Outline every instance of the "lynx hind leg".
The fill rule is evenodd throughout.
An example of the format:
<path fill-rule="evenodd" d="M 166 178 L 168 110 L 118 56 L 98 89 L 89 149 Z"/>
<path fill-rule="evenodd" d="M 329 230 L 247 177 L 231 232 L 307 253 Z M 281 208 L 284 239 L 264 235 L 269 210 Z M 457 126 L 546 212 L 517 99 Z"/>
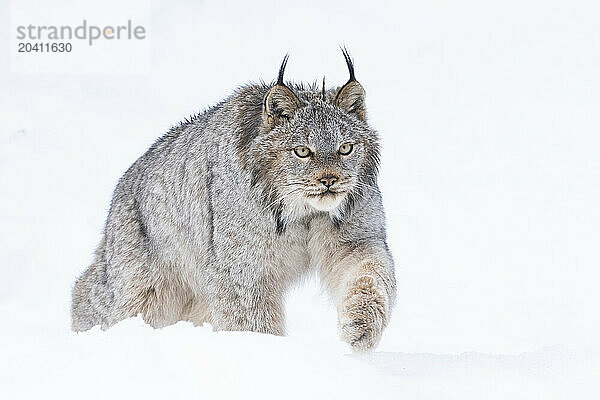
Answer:
<path fill-rule="evenodd" d="M 191 310 L 191 306 L 194 300 L 191 290 L 188 289 L 176 279 L 163 278 L 161 279 L 153 279 L 151 283 L 145 285 L 137 290 L 138 298 L 133 301 L 140 304 L 139 309 L 145 322 L 155 328 L 160 328 L 174 324 L 181 320 L 189 320 L 189 314 Z"/>
<path fill-rule="evenodd" d="M 195 326 L 202 326 L 206 322 L 210 322 L 210 311 L 207 304 L 206 300 L 198 297 L 194 297 L 185 305 L 182 315 L 182 319 L 191 322 Z"/>
<path fill-rule="evenodd" d="M 72 331 L 86 331 L 99 324 L 103 330 L 126 318 L 141 315 L 145 322 L 155 328 L 159 328 L 173 324 L 187 317 L 191 296 L 182 286 L 163 279 L 158 279 L 147 272 L 127 274 L 130 280 L 116 279 L 110 285 L 107 281 L 106 271 L 102 264 L 96 263 L 89 267 L 76 282 L 73 292 L 72 313 Z"/>
<path fill-rule="evenodd" d="M 72 331 L 86 331 L 99 324 L 103 330 L 107 329 L 118 322 L 128 317 L 137 315 L 141 310 L 140 305 L 128 300 L 132 297 L 131 288 L 138 287 L 133 281 L 142 269 L 143 259 L 135 252 L 112 251 L 110 255 L 111 265 L 107 264 L 106 260 L 108 255 L 105 247 L 106 237 L 104 237 L 96 251 L 95 262 L 89 267 L 84 272 L 76 281 L 72 294 Z M 138 298 L 141 296 L 132 296 Z"/>
<path fill-rule="evenodd" d="M 101 325 L 103 328 L 107 327 L 114 301 L 114 297 L 109 288 L 107 282 L 107 276 L 105 263 L 100 262 L 96 262 L 85 270 L 83 274 L 76 280 L 72 293 L 72 330 L 77 332 L 88 330 L 97 325 Z"/>

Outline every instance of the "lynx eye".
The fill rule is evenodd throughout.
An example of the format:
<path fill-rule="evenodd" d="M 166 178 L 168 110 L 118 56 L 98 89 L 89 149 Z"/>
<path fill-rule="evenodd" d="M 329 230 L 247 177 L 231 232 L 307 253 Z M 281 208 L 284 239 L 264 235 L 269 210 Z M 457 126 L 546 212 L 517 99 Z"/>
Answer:
<path fill-rule="evenodd" d="M 353 149 L 353 144 L 347 143 L 345 143 L 341 145 L 338 151 L 339 151 L 339 154 L 343 155 L 347 155 L 351 153 Z"/>
<path fill-rule="evenodd" d="M 299 146 L 295 148 L 294 147 L 294 152 L 296 155 L 297 156 L 301 158 L 305 158 L 309 156 L 311 153 L 310 149 L 308 147 L 304 146 Z"/>

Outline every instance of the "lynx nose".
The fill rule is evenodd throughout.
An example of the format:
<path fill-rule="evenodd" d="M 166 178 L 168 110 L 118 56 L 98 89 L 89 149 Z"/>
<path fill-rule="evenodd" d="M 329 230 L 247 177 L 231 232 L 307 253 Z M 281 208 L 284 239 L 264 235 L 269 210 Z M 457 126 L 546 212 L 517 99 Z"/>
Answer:
<path fill-rule="evenodd" d="M 332 175 L 328 175 L 320 178 L 319 180 L 322 184 L 328 188 L 334 184 L 339 178 L 336 176 Z"/>

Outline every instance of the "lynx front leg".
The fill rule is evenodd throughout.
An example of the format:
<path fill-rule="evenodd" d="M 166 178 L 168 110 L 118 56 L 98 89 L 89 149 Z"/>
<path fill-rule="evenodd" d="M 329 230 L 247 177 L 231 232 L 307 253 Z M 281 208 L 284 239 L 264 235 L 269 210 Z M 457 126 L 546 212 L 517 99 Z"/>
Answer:
<path fill-rule="evenodd" d="M 223 289 L 213 297 L 210 306 L 210 320 L 215 330 L 242 331 L 251 331 L 279 335 L 285 335 L 284 322 L 283 299 L 277 292 L 266 287 L 254 288 L 233 285 Z"/>
<path fill-rule="evenodd" d="M 324 265 L 322 271 L 322 277 L 334 298 L 337 304 L 341 338 L 352 346 L 354 351 L 361 352 L 371 350 L 378 344 L 382 333 L 388 322 L 395 297 L 396 291 L 393 262 L 383 243 L 370 245 L 350 251 L 338 262 L 328 266 Z"/>
<path fill-rule="evenodd" d="M 349 285 L 346 297 L 340 304 L 338 308 L 339 316 L 339 321 L 342 339 L 351 345 L 354 351 L 361 352 L 371 350 L 378 344 L 382 333 L 387 324 L 391 308 L 390 300 L 382 288 L 377 288 L 377 280 L 370 275 L 362 275 Z"/>

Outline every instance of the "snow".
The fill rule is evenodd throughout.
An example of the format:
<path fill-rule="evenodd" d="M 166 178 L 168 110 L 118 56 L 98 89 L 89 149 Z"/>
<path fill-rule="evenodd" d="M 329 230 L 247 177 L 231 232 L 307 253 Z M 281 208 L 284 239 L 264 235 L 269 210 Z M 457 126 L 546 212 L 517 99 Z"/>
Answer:
<path fill-rule="evenodd" d="M 391 352 L 377 352 L 361 356 L 334 351 L 324 343 L 316 344 L 294 337 L 280 337 L 244 332 L 223 332 L 216 334 L 207 326 L 194 328 L 191 324 L 182 322 L 161 330 L 153 330 L 138 317 L 118 324 L 107 333 L 96 328 L 85 334 L 73 334 L 57 323 L 24 322 L 15 327 L 11 323 L 6 332 L 11 341 L 3 340 L 0 347 L 4 359 L 11 361 L 0 364 L 0 386 L 7 395 L 2 398 L 78 398 L 83 395 L 87 398 L 181 398 L 193 396 L 199 398 L 294 398 L 353 399 L 382 398 L 448 399 L 457 398 L 514 399 L 532 399 L 597 398 L 600 388 L 597 377 L 600 358 L 599 352 L 572 351 L 562 346 L 547 347 L 538 351 L 509 356 L 471 352 L 455 355 Z M 578 396 L 572 397 L 574 389 Z"/>
<path fill-rule="evenodd" d="M 600 235 L 600 136 L 600 31 L 596 28 L 600 6 L 591 1 L 460 1 L 442 2 L 429 0 L 388 4 L 377 2 L 222 3 L 192 2 L 141 2 L 152 49 L 152 64 L 135 73 L 46 73 L 41 62 L 37 73 L 11 73 L 10 56 L 0 60 L 0 398 L 159 397 L 248 398 L 587 399 L 600 398 L 600 305 L 598 239 Z M 370 119 L 384 140 L 381 182 L 388 219 L 389 244 L 395 256 L 400 287 L 396 311 L 376 353 L 355 357 L 337 337 L 335 311 L 312 278 L 288 295 L 287 337 L 235 332 L 218 332 L 184 323 L 154 331 L 138 319 L 126 320 L 104 333 L 97 329 L 77 335 L 69 331 L 70 288 L 76 276 L 88 265 L 99 238 L 113 188 L 121 174 L 159 135 L 182 118 L 214 103 L 248 80 L 273 79 L 283 54 L 290 52 L 287 77 L 310 81 L 326 77 L 329 86 L 348 79 L 338 45 L 346 44 L 355 58 L 357 77 L 366 88 Z M 37 1 L 37 14 L 51 14 L 54 7 L 66 18 L 81 20 L 86 2 L 67 7 Z M 10 2 L 0 2 L 0 43 L 8 44 L 12 35 Z M 109 9 L 118 20 L 124 18 L 118 6 Z"/>

